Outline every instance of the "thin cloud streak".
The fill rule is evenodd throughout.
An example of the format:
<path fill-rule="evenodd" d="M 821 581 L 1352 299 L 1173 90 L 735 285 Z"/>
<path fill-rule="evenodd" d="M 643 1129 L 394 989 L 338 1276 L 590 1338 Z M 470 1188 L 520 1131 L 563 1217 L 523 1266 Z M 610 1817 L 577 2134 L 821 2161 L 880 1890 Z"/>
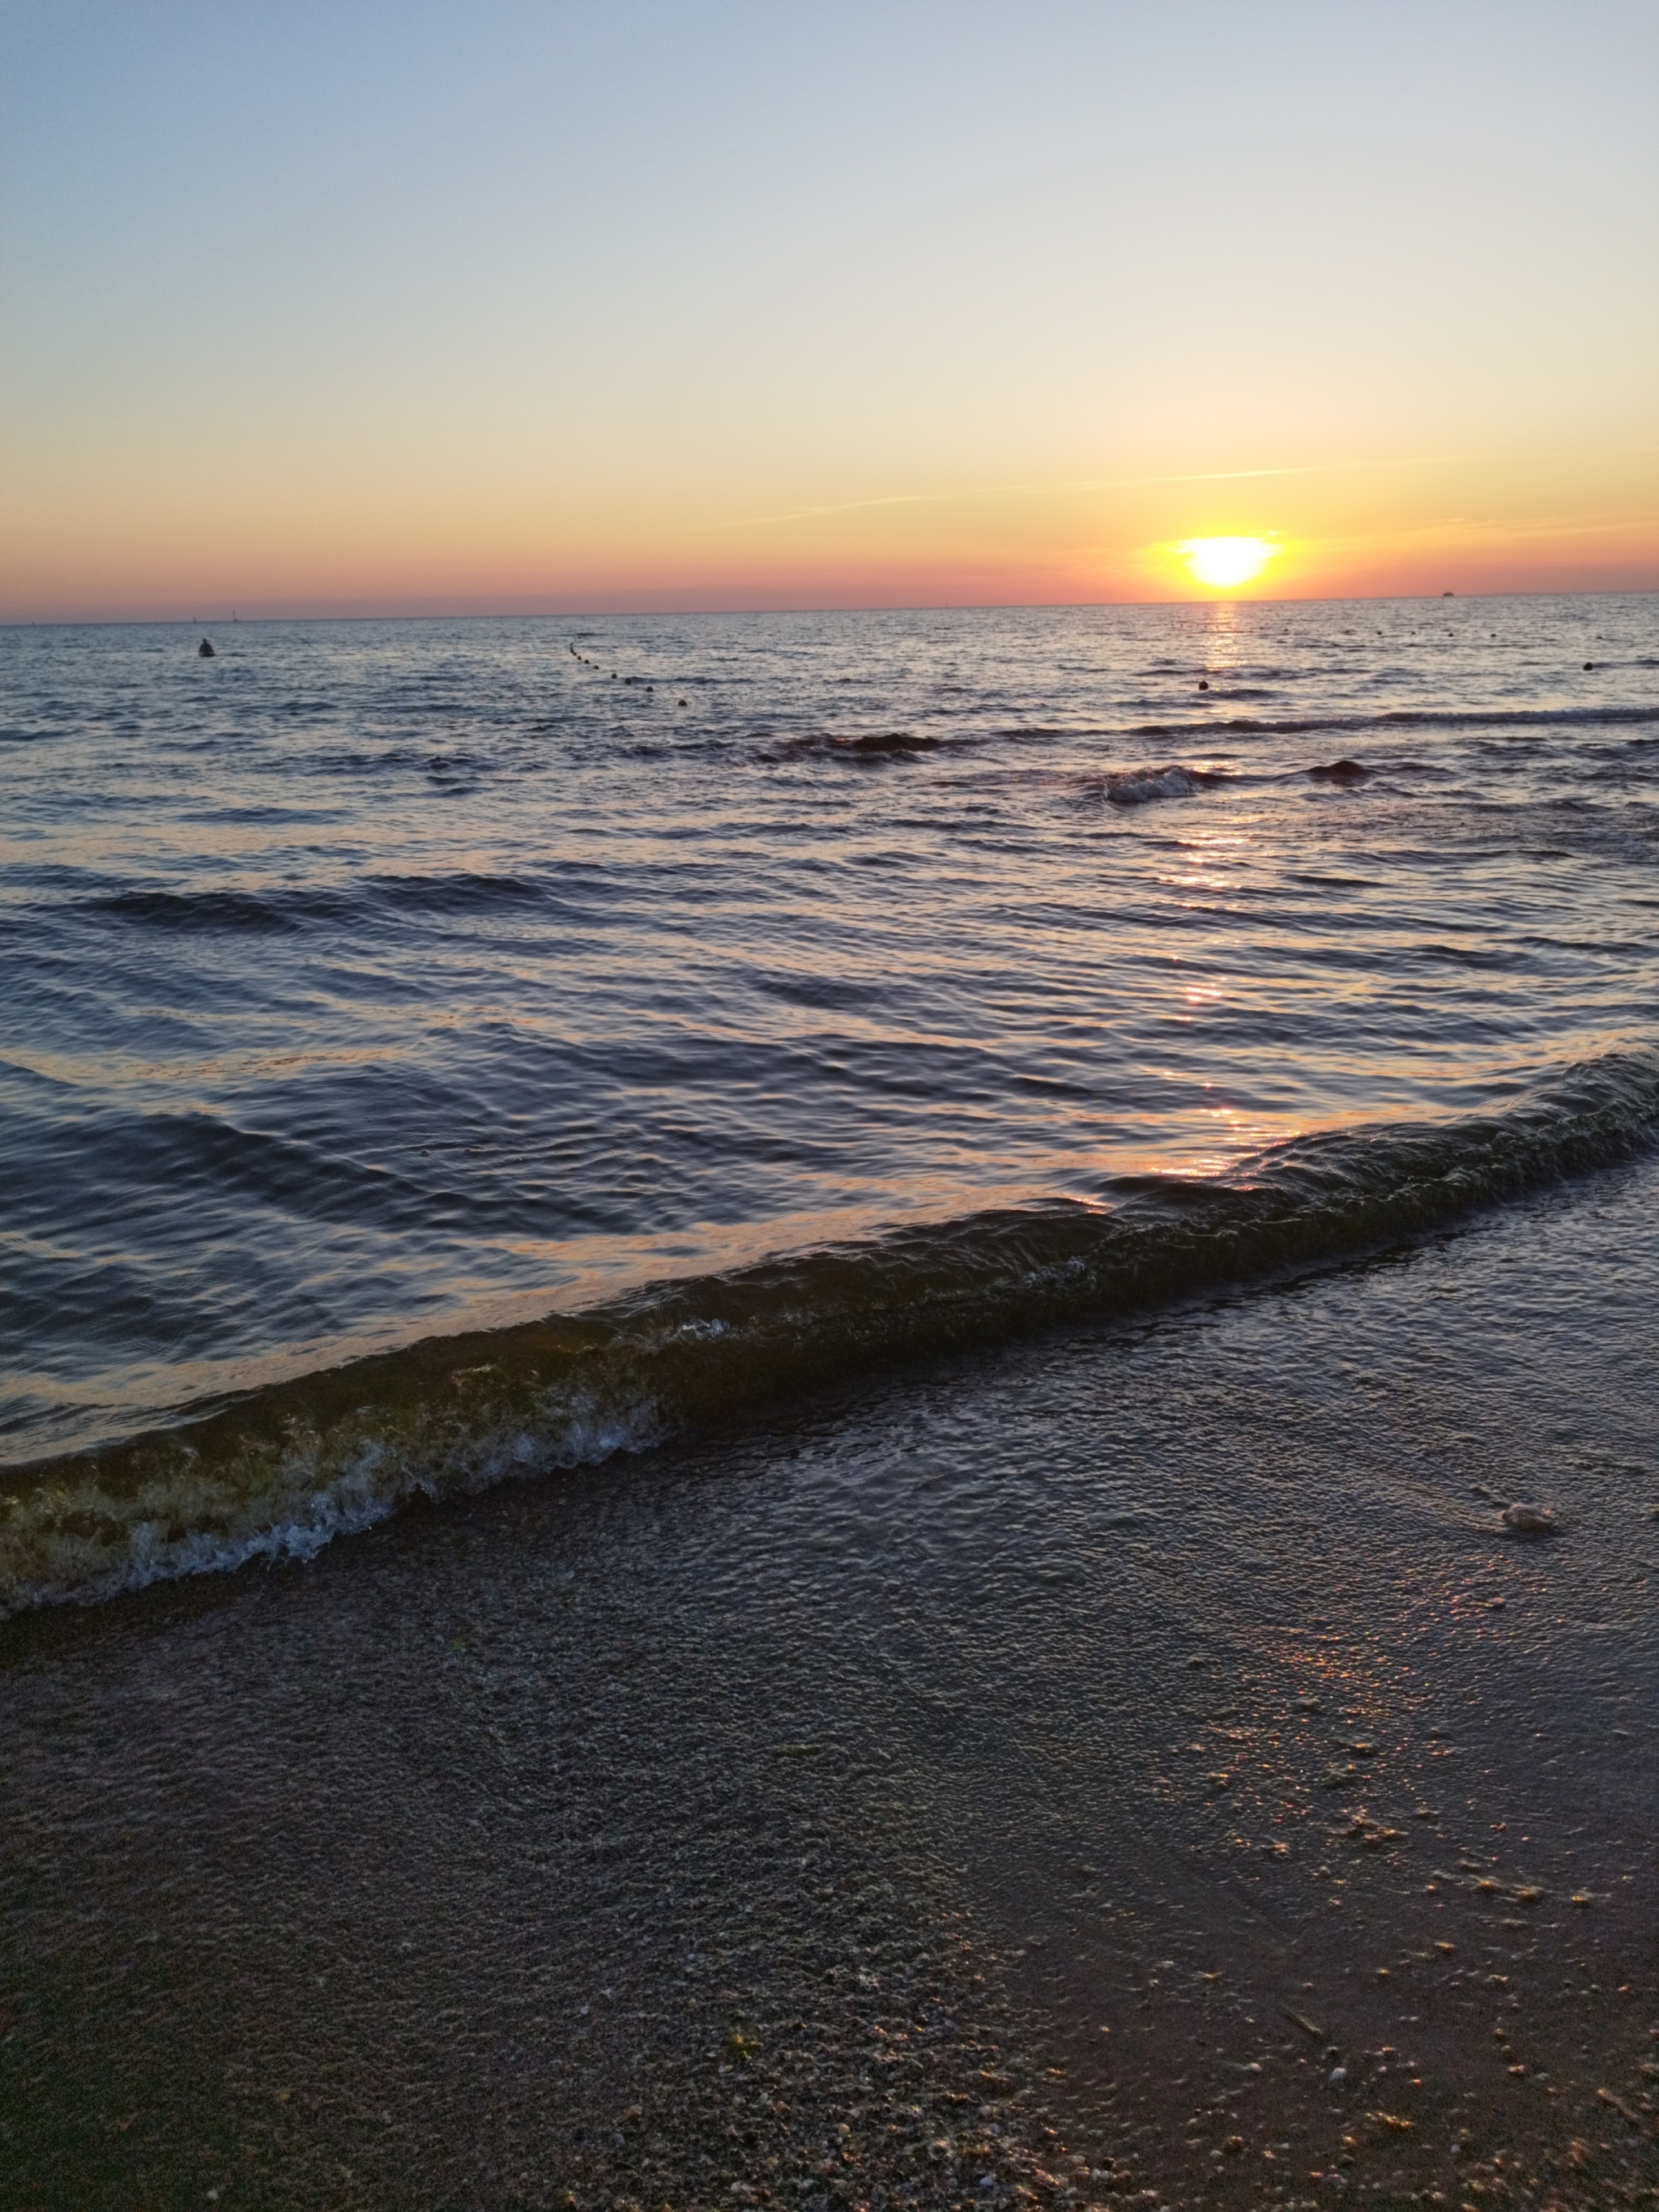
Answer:
<path fill-rule="evenodd" d="M 1014 496 L 1056 497 L 1079 492 L 1126 490 L 1208 483 L 1227 483 L 1310 477 L 1346 472 L 1474 465 L 1507 457 L 1469 453 L 1451 454 L 1405 456 L 1223 471 L 1205 471 L 1065 481 L 1059 483 L 1024 483 L 940 491 L 883 495 L 849 501 L 816 504 L 780 513 L 681 526 L 684 534 L 711 534 L 720 531 L 774 526 L 887 507 Z M 1643 446 L 1632 448 L 1549 451 L 1526 456 L 1530 461 L 1589 460 L 1645 457 L 1659 452 L 1659 446 Z"/>
<path fill-rule="evenodd" d="M 1474 455 L 1401 457 L 1384 461 L 1349 461 L 1224 471 L 1188 472 L 1111 478 L 1069 480 L 1056 483 L 1024 483 L 923 493 L 884 495 L 844 502 L 819 504 L 775 514 L 684 526 L 688 532 L 709 532 L 727 529 L 763 526 L 889 507 L 1012 496 L 1060 496 L 1076 492 L 1132 489 L 1171 485 L 1302 477 L 1358 470 L 1457 465 L 1480 458 Z"/>

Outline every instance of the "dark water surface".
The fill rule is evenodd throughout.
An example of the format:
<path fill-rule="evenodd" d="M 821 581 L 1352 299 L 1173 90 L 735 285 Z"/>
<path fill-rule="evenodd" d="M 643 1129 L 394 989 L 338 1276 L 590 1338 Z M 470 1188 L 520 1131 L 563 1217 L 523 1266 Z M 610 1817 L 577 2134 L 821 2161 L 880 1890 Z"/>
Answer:
<path fill-rule="evenodd" d="M 851 1370 L 1359 1245 L 1642 1146 L 1655 1119 L 1659 601 L 1612 597 L 990 612 L 231 626 L 210 661 L 176 629 L 17 629 L 0 635 L 5 966 L 0 1076 L 6 1522 L 0 1531 L 0 1603 L 111 1589 L 264 1550 L 303 1551 L 406 1498 L 586 1460 Z M 173 1425 L 229 1403 L 216 1428 Z"/>

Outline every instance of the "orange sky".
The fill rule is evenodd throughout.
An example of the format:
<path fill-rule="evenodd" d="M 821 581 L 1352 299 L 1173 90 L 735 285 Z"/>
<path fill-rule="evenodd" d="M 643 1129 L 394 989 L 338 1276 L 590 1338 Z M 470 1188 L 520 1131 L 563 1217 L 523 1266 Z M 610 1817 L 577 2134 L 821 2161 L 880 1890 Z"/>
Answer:
<path fill-rule="evenodd" d="M 817 14 L 715 0 L 695 15 L 647 0 L 613 7 L 239 11 L 184 4 L 154 15 L 70 1 L 9 16 L 0 71 L 0 279 L 9 339 L 0 369 L 0 617 L 389 611 L 1081 601 L 1203 595 L 1171 549 L 1193 537 L 1261 535 L 1278 550 L 1249 592 L 1293 596 L 1659 586 L 1659 289 L 1648 282 L 1659 149 L 1645 106 L 1659 72 L 1659 15 L 1620 6 L 1315 7 L 933 4 Z"/>

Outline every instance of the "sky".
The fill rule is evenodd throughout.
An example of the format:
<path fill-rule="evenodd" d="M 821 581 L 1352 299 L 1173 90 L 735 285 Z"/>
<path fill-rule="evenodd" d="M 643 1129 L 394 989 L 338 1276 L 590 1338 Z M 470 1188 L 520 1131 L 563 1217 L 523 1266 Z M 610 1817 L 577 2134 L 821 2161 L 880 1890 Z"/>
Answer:
<path fill-rule="evenodd" d="M 1218 595 L 1176 548 L 1218 536 L 1261 542 L 1245 597 L 1659 587 L 1659 8 L 1646 0 L 0 0 L 0 620 L 276 614 L 1142 601 Z"/>

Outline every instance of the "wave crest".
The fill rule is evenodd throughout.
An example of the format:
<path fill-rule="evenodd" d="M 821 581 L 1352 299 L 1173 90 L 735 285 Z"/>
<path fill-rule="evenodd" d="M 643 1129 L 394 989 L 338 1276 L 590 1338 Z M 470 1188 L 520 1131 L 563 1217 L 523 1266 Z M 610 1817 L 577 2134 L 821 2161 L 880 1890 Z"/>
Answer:
<path fill-rule="evenodd" d="M 726 1273 L 651 1285 L 607 1305 L 499 1331 L 439 1339 L 265 1389 L 165 1431 L 10 1471 L 0 1530 L 0 1612 L 65 1600 L 93 1600 L 168 1577 L 233 1566 L 251 1558 L 306 1558 L 337 1534 L 368 1527 L 416 1496 L 439 1498 L 646 1449 L 679 1430 L 901 1362 L 973 1348 L 1410 1237 L 1480 1206 L 1635 1155 L 1659 1134 L 1659 1057 L 1637 1051 L 1581 1064 L 1504 1113 L 1443 1123 L 1381 1125 L 1291 1140 L 1215 1179 L 1115 1177 L 1094 1201 L 1050 1200 L 792 1255 Z"/>
<path fill-rule="evenodd" d="M 1574 707 L 1446 709 L 1401 708 L 1369 713 L 1294 715 L 1277 718 L 1252 716 L 1207 717 L 1136 725 L 1125 734 L 1142 738 L 1204 736 L 1221 732 L 1242 734 L 1310 735 L 1328 732 L 1357 732 L 1420 729 L 1485 729 L 1648 726 L 1659 722 L 1659 706 L 1589 704 Z"/>

